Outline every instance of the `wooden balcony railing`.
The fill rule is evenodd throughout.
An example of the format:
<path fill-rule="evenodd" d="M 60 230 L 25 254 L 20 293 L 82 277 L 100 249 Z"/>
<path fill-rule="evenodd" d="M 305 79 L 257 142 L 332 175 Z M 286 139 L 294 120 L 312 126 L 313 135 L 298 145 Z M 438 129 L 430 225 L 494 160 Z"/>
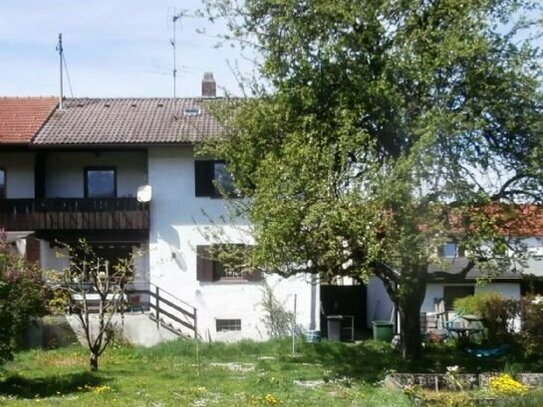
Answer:
<path fill-rule="evenodd" d="M 6 199 L 0 200 L 0 226 L 9 231 L 14 230 L 149 230 L 149 203 L 139 203 L 135 198 L 45 198 L 43 199 Z"/>

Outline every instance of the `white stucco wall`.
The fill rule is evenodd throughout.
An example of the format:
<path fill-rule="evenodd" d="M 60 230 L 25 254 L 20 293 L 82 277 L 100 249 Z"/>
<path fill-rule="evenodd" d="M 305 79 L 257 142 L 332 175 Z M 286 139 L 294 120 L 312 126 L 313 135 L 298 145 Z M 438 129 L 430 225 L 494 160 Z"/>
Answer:
<path fill-rule="evenodd" d="M 207 283 L 196 281 L 196 246 L 210 244 L 205 232 L 211 228 L 220 232 L 224 238 L 233 243 L 251 243 L 248 226 L 239 220 L 236 226 L 220 218 L 227 213 L 223 199 L 195 198 L 194 160 L 192 149 L 180 147 L 154 148 L 149 150 L 148 159 L 149 182 L 154 190 L 151 205 L 151 226 L 149 248 L 150 278 L 151 282 L 198 308 L 199 333 L 205 340 L 235 340 L 243 338 L 266 339 L 266 329 L 262 322 L 262 311 L 260 306 L 263 289 L 262 283 L 248 282 L 217 282 Z M 309 328 L 311 317 L 311 285 L 307 276 L 294 277 L 287 280 L 274 276 L 268 276 L 265 280 L 273 290 L 277 299 L 284 304 L 285 309 L 292 310 L 295 294 L 297 298 L 297 322 L 305 328 Z M 242 330 L 236 332 L 216 333 L 215 319 L 242 319 Z M 316 326 L 319 326 L 318 297 L 313 302 L 316 307 Z"/>
<path fill-rule="evenodd" d="M 485 284 L 477 284 L 474 282 L 472 283 L 475 287 L 474 293 L 487 292 L 491 291 L 501 294 L 507 298 L 516 299 L 520 299 L 521 295 L 521 290 L 520 283 L 508 282 L 497 282 Z M 434 303 L 434 299 L 442 299 L 444 294 L 444 285 L 470 285 L 469 283 L 455 284 L 431 283 L 427 284 L 425 296 L 423 304 L 421 308 L 421 312 L 435 312 Z"/>
<path fill-rule="evenodd" d="M 92 152 L 52 152 L 47 155 L 46 164 L 46 194 L 48 198 L 80 198 L 84 196 L 84 168 L 96 166 L 116 166 L 117 184 L 117 197 L 135 197 L 138 187 L 147 183 L 147 173 L 146 169 L 147 163 L 146 153 L 142 151 L 103 151 L 96 154 Z"/>
<path fill-rule="evenodd" d="M 40 240 L 40 262 L 41 266 L 44 271 L 48 271 L 52 270 L 61 271 L 69 267 L 69 261 L 68 252 L 66 249 L 55 246 L 51 246 L 49 242 L 44 240 Z"/>
<path fill-rule="evenodd" d="M 386 320 L 390 321 L 393 317 L 394 309 L 394 305 L 387 292 L 384 285 L 380 279 L 376 277 L 372 277 L 368 283 L 367 288 L 367 327 L 372 327 L 371 322 L 377 320 Z"/>
<path fill-rule="evenodd" d="M 0 168 L 6 169 L 7 195 L 7 199 L 28 198 L 34 198 L 34 153 L 28 152 L 2 152 L 0 155 Z"/>

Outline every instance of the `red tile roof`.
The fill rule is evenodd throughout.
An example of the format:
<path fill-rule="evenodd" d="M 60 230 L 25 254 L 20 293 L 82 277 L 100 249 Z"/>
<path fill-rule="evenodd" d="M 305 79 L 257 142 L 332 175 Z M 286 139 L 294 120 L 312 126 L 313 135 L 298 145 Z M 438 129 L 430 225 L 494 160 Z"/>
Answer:
<path fill-rule="evenodd" d="M 58 99 L 51 97 L 0 97 L 0 144 L 8 143 L 13 144 L 22 144 L 29 143 L 37 132 L 39 131 L 58 103 Z"/>

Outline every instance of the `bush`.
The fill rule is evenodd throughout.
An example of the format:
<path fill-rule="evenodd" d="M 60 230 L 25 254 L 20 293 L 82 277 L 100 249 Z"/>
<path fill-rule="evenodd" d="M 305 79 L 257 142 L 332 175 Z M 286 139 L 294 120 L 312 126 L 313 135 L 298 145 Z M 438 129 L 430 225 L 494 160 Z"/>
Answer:
<path fill-rule="evenodd" d="M 0 236 L 0 364 L 12 358 L 13 352 L 20 343 L 24 332 L 33 317 L 41 316 L 45 313 L 44 296 L 44 286 L 41 279 L 41 271 L 37 265 L 31 264 L 13 252 L 6 242 L 3 232 Z"/>
<path fill-rule="evenodd" d="M 483 319 L 484 325 L 487 330 L 487 338 L 491 345 L 496 345 L 506 343 L 512 343 L 514 338 L 514 334 L 512 322 L 518 316 L 519 310 L 519 305 L 518 301 L 506 298 L 500 294 L 493 292 L 485 292 L 455 300 L 454 307 L 457 312 L 461 313 L 478 315 Z"/>
<path fill-rule="evenodd" d="M 543 357 L 543 304 L 542 297 L 537 297 L 532 296 L 528 297 L 525 297 L 521 300 L 520 305 L 522 324 L 522 329 L 520 333 L 520 340 L 525 356 L 530 358 L 535 357 L 539 358 Z"/>
<path fill-rule="evenodd" d="M 490 378 L 489 383 L 489 389 L 491 393 L 502 396 L 511 396 L 522 395 L 526 393 L 528 389 L 525 385 L 517 381 L 511 376 L 508 374 L 504 373 Z"/>

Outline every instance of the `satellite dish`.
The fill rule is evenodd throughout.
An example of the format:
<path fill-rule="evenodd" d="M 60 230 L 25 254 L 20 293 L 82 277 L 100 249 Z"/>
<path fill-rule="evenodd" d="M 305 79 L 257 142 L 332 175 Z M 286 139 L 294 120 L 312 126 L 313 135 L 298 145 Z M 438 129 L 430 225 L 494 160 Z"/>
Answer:
<path fill-rule="evenodd" d="M 152 198 L 152 187 L 149 185 L 144 185 L 139 187 L 138 186 L 137 195 L 137 201 L 140 202 L 150 202 Z"/>

